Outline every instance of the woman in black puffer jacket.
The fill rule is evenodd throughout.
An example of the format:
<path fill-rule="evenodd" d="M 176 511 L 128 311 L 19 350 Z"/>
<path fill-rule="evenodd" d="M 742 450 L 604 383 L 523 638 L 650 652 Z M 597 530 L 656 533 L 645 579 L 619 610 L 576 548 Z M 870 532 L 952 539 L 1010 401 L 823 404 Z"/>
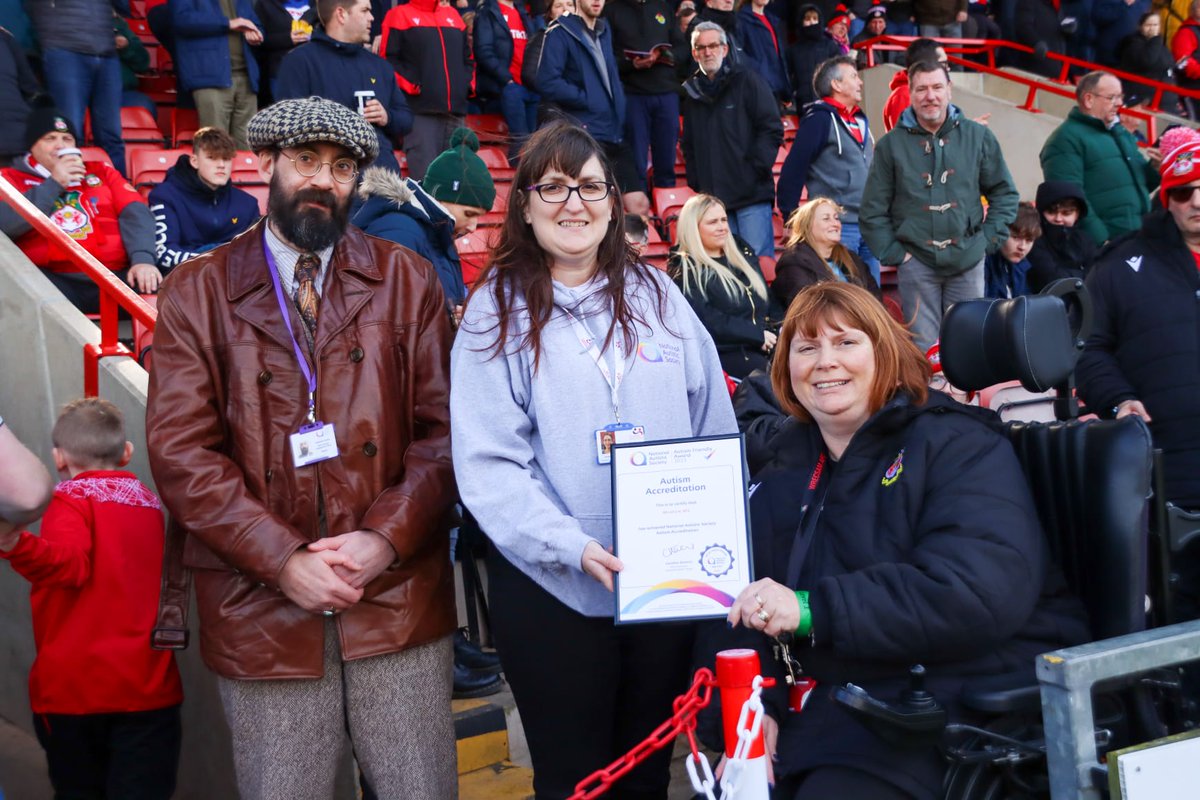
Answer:
<path fill-rule="evenodd" d="M 770 293 L 753 249 L 730 232 L 725 207 L 712 195 L 698 194 L 689 199 L 680 211 L 676 245 L 668 265 L 668 271 L 713 339 L 724 371 L 739 381 L 754 370 L 766 368 L 776 340 L 775 330 L 783 312 Z"/>

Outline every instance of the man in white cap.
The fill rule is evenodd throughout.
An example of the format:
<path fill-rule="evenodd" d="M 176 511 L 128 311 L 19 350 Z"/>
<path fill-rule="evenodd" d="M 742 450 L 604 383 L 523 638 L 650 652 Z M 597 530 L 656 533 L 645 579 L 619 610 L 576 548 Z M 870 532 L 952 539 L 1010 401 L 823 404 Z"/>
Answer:
<path fill-rule="evenodd" d="M 450 708 L 454 598 L 445 516 L 454 496 L 447 409 L 450 326 L 438 277 L 428 262 L 346 223 L 356 176 L 379 153 L 372 124 L 339 103 L 314 98 L 282 101 L 254 116 L 247 133 L 270 189 L 267 217 L 244 235 L 177 268 L 161 294 L 147 417 L 148 442 L 154 479 L 172 517 L 157 646 L 179 647 L 187 643 L 185 563 L 195 574 L 202 657 L 219 678 L 242 800 L 331 798 L 336 768 L 347 735 L 365 779 L 380 797 L 439 800 L 456 795 L 455 743 Z"/>

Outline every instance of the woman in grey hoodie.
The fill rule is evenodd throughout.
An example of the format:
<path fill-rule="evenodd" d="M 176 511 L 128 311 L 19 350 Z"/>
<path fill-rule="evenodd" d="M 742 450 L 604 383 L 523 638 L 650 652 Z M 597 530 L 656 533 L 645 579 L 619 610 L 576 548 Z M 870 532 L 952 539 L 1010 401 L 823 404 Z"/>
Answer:
<path fill-rule="evenodd" d="M 671 715 L 672 698 L 686 689 L 692 632 L 690 625 L 663 623 L 616 627 L 613 622 L 612 575 L 623 567 L 613 554 L 608 440 L 634 436 L 640 427 L 647 441 L 737 432 L 736 424 L 713 341 L 665 274 L 637 262 L 624 240 L 623 221 L 612 170 L 598 144 L 583 129 L 561 121 L 538 130 L 523 151 L 502 233 L 491 264 L 472 291 L 452 355 L 451 406 L 455 471 L 462 498 L 492 542 L 488 589 L 495 637 L 530 746 L 537 797 L 569 797 L 576 783 L 631 748 Z M 638 797 L 666 797 L 670 752 L 666 749 L 621 780 L 621 787 Z"/>

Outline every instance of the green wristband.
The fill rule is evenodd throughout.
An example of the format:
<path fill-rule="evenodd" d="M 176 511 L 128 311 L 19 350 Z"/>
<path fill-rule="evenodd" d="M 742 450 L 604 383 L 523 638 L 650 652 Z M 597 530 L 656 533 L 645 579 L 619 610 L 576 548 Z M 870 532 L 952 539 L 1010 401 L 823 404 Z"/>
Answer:
<path fill-rule="evenodd" d="M 809 600 L 809 592 L 797 590 L 795 594 L 799 604 L 800 616 L 799 623 L 795 631 L 795 636 L 806 637 L 810 636 L 812 629 L 812 615 Z"/>

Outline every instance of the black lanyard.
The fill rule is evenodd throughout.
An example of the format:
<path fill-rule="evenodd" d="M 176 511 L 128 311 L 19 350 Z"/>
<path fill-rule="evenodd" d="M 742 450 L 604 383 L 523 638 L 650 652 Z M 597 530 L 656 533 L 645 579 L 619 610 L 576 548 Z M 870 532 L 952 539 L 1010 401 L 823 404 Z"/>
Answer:
<path fill-rule="evenodd" d="M 802 498 L 802 510 L 796 538 L 793 544 L 788 564 L 786 585 L 791 588 L 796 587 L 805 558 L 813 540 L 817 524 L 822 511 L 829 487 L 832 468 L 826 451 L 823 449 L 817 460 Z"/>

